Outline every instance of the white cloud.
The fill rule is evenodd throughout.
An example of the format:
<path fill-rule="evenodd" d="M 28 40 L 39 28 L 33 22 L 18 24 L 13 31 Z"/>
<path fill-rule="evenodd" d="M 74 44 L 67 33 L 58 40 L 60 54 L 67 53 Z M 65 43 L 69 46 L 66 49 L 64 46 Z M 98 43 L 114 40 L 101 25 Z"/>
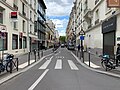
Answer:
<path fill-rule="evenodd" d="M 46 3 L 47 8 L 46 12 L 48 17 L 52 17 L 50 16 L 55 17 L 57 16 L 58 17 L 65 16 L 69 16 L 73 5 L 73 1 L 75 0 L 45 0 L 45 5 Z M 54 19 L 52 18 L 53 23 L 56 25 L 56 30 L 58 30 L 60 36 L 63 35 L 61 36 L 65 35 L 67 23 L 68 23 L 68 19 L 65 18 L 59 19 L 60 18 L 56 19 L 57 18 Z"/>
<path fill-rule="evenodd" d="M 54 16 L 52 15 L 56 16 L 60 16 L 63 15 L 61 16 L 65 15 L 69 15 L 72 7 L 73 5 L 73 0 L 45 0 L 45 3 L 47 7 L 47 16 Z"/>

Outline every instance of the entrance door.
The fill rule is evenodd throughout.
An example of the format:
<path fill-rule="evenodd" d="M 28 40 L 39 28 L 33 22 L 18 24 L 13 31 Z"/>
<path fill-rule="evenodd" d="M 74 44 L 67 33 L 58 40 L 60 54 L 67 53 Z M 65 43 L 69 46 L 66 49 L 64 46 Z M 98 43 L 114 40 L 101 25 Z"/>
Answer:
<path fill-rule="evenodd" d="M 111 32 L 103 34 L 103 54 L 108 54 L 112 57 L 114 57 L 114 53 L 115 39 L 115 32 Z"/>

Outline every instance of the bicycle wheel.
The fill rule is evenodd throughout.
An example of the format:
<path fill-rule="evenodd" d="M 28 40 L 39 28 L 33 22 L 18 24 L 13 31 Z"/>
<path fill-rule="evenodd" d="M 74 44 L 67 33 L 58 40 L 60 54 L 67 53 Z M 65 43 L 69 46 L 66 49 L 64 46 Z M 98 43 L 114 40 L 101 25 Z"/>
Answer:
<path fill-rule="evenodd" d="M 10 65 L 12 62 L 12 71 L 14 67 L 13 61 L 9 61 L 6 65 L 6 71 L 9 72 L 10 72 L 11 68 L 10 69 L 11 65 Z"/>
<path fill-rule="evenodd" d="M 101 62 L 102 67 L 106 70 L 107 66 L 106 68 L 106 62 L 104 61 Z"/>
<path fill-rule="evenodd" d="M 112 65 L 111 62 L 102 61 L 101 64 L 103 68 L 107 71 L 111 70 L 112 69 Z"/>

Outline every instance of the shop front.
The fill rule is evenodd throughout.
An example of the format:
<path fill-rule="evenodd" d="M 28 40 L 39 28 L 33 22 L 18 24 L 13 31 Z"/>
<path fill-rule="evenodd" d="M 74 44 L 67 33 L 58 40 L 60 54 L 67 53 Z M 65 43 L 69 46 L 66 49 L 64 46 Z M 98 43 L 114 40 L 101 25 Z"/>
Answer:
<path fill-rule="evenodd" d="M 115 16 L 111 17 L 112 18 L 106 20 L 102 23 L 102 27 L 103 39 L 103 54 L 108 54 L 112 57 L 114 57 L 114 49 L 116 41 L 115 42 L 116 36 L 116 30 L 117 18 L 118 17 Z"/>

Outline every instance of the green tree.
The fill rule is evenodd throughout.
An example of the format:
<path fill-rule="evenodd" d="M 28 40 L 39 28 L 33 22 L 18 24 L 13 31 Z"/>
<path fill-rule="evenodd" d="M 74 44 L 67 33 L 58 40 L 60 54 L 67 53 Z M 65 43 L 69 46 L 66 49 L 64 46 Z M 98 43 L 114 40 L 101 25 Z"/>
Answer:
<path fill-rule="evenodd" d="M 59 40 L 60 40 L 61 43 L 65 43 L 66 37 L 67 36 L 60 36 Z"/>

